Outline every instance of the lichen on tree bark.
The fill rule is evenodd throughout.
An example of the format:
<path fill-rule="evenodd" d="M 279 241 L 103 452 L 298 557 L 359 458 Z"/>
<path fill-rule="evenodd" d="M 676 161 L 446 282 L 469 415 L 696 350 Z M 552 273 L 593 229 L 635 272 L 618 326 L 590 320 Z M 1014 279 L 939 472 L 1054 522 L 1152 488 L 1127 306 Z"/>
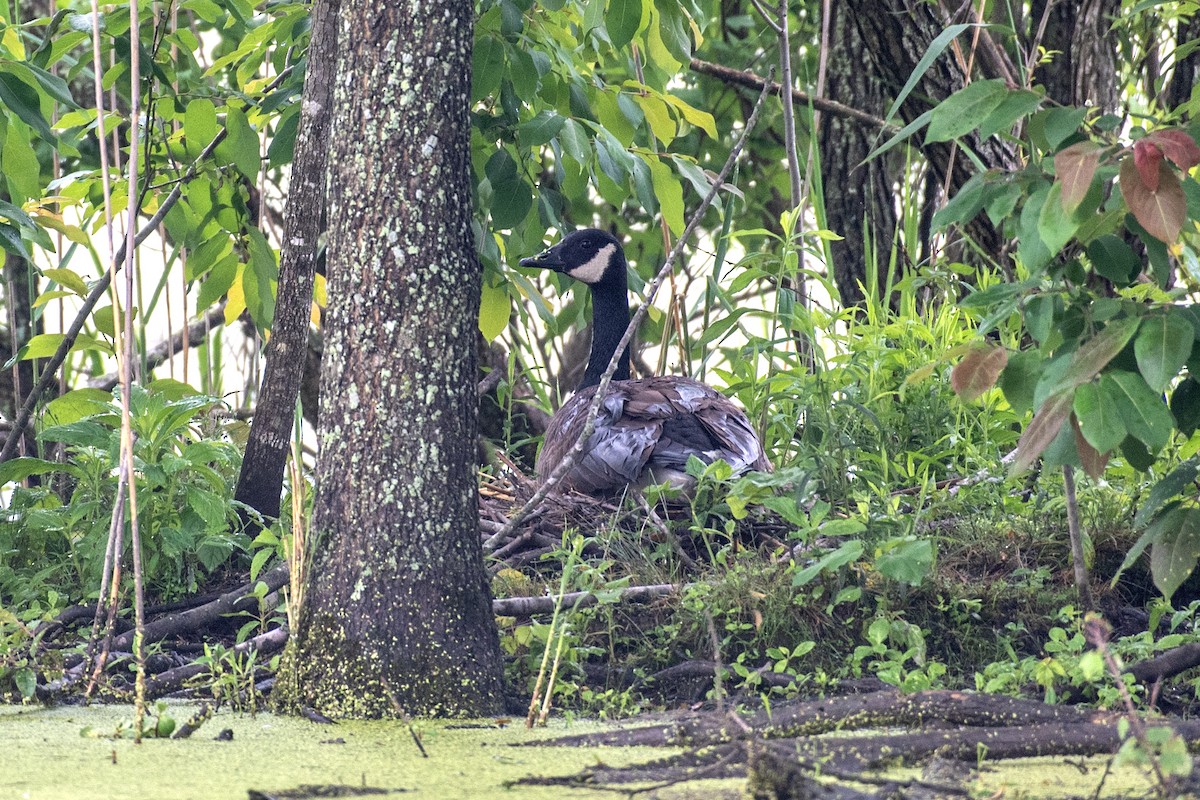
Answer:
<path fill-rule="evenodd" d="M 502 669 L 478 534 L 474 462 L 476 431 L 475 336 L 482 273 L 470 235 L 469 102 L 473 8 L 470 2 L 354 2 L 342 2 L 330 150 L 329 306 L 326 325 L 314 529 L 320 541 L 307 596 L 279 681 L 279 706 L 294 709 L 303 705 L 332 716 L 371 717 L 395 714 L 479 715 L 498 711 Z"/>

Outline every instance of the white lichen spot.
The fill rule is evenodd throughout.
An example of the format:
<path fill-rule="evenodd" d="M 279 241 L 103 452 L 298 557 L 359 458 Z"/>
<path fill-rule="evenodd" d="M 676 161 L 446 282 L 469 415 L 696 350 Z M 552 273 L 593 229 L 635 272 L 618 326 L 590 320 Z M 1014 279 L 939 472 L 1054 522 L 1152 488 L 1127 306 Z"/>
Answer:
<path fill-rule="evenodd" d="M 421 150 L 422 156 L 427 158 L 432 155 L 438 143 L 438 137 L 432 133 L 426 140 Z"/>

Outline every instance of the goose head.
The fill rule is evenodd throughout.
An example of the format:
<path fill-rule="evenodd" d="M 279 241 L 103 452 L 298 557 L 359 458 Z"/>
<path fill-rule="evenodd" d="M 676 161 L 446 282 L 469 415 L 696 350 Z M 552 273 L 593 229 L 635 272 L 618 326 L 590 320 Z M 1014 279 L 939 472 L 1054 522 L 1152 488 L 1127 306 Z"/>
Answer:
<path fill-rule="evenodd" d="M 595 289 L 601 287 L 618 290 L 624 295 L 627 287 L 626 262 L 622 246 L 613 235 L 598 229 L 583 229 L 569 234 L 560 241 L 537 255 L 519 260 L 521 266 L 547 269 L 567 275 Z"/>
<path fill-rule="evenodd" d="M 627 264 L 621 242 L 612 235 L 599 229 L 583 229 L 567 235 L 562 240 L 535 256 L 521 259 L 520 266 L 547 269 L 569 276 L 587 285 L 592 294 L 593 326 L 591 353 L 579 389 L 598 384 L 629 323 Z M 625 347 L 613 376 L 613 380 L 627 380 L 630 375 L 629 348 Z"/>

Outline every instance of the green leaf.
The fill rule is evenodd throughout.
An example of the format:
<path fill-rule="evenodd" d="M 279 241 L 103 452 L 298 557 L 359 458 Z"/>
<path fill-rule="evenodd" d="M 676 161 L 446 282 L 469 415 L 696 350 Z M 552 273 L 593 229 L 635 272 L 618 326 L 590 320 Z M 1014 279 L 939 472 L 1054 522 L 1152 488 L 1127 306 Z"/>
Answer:
<path fill-rule="evenodd" d="M 1076 389 L 1073 406 L 1082 434 L 1089 444 L 1102 454 L 1116 448 L 1124 439 L 1128 432 L 1120 412 L 1120 404 L 1117 398 L 1109 394 L 1102 382 L 1089 382 L 1081 385 Z"/>
<path fill-rule="evenodd" d="M 224 295 L 229 291 L 237 275 L 239 263 L 237 254 L 230 253 L 213 266 L 202 284 L 197 299 L 197 310 L 201 311 L 209 308 Z"/>
<path fill-rule="evenodd" d="M 646 120 L 649 125 L 654 136 L 664 145 L 668 145 L 674 140 L 677 130 L 675 121 L 669 112 L 667 104 L 662 100 L 652 95 L 635 94 L 634 99 L 642 111 Z"/>
<path fill-rule="evenodd" d="M 628 45 L 641 27 L 646 13 L 646 4 L 641 0 L 609 0 L 608 7 L 605 17 L 605 26 L 614 49 L 620 50 Z"/>
<path fill-rule="evenodd" d="M 42 274 L 80 297 L 86 297 L 89 291 L 87 286 L 81 277 L 72 270 L 64 268 L 51 268 L 42 270 Z"/>
<path fill-rule="evenodd" d="M 268 161 L 271 167 L 275 167 L 292 162 L 299 119 L 299 115 L 294 110 L 280 121 L 268 146 Z"/>
<path fill-rule="evenodd" d="M 1101 381 L 1105 384 L 1104 390 L 1117 400 L 1128 431 L 1134 437 L 1145 444 L 1151 452 L 1157 451 L 1167 444 L 1175 427 L 1174 420 L 1160 394 L 1153 392 L 1140 374 L 1121 370 L 1114 370 L 1102 376 Z"/>
<path fill-rule="evenodd" d="M 975 81 L 953 94 L 933 109 L 925 140 L 927 144 L 950 140 L 964 135 L 974 129 L 1004 102 L 1009 93 L 1002 79 Z"/>
<path fill-rule="evenodd" d="M 278 277 L 278 266 L 275 253 L 258 227 L 249 227 L 247 231 L 249 243 L 249 268 L 243 272 L 243 284 L 247 309 L 251 317 L 259 328 L 265 330 L 272 327 L 275 311 L 275 294 L 274 285 Z"/>
<path fill-rule="evenodd" d="M 851 563 L 861 558 L 863 551 L 863 544 L 859 539 L 844 541 L 836 550 L 827 554 L 794 575 L 792 582 L 793 587 L 799 587 L 808 584 L 823 572 L 832 572 L 847 564 Z"/>
<path fill-rule="evenodd" d="M 1007 401 L 1016 413 L 1023 414 L 1033 409 L 1035 389 L 1042 365 L 1042 357 L 1038 352 L 1030 350 L 1010 355 L 1007 365 L 1000 375 L 997 384 L 1003 392 Z"/>
<path fill-rule="evenodd" d="M 581 166 L 585 166 L 590 163 L 592 150 L 590 141 L 582 125 L 573 119 L 567 119 L 559 134 L 559 140 L 565 152 Z"/>
<path fill-rule="evenodd" d="M 57 138 L 52 131 L 47 120 L 41 113 L 40 93 L 35 88 L 7 70 L 12 69 L 10 65 L 0 66 L 0 106 L 12 111 L 44 140 L 50 143 L 56 142 Z"/>
<path fill-rule="evenodd" d="M 1140 527 L 1144 525 L 1172 498 L 1191 488 L 1200 470 L 1200 457 L 1194 456 L 1177 466 L 1154 486 L 1134 518 L 1134 525 Z"/>
<path fill-rule="evenodd" d="M 650 158 L 649 163 L 654 189 L 662 216 L 675 236 L 681 235 L 685 226 L 685 209 L 682 186 L 674 173 L 667 164 L 657 158 Z"/>
<path fill-rule="evenodd" d="M 487 341 L 491 342 L 508 326 L 511 309 L 511 302 L 508 292 L 502 287 L 494 287 L 485 282 L 482 288 L 479 322 L 480 330 Z"/>
<path fill-rule="evenodd" d="M 930 44 L 927 50 L 910 75 L 885 116 L 890 121 L 895 117 L 903 103 L 929 68 L 949 45 L 958 35 L 974 26 L 968 23 L 960 23 L 948 27 L 939 34 Z M 868 156 L 866 161 L 872 157 Z"/>
<path fill-rule="evenodd" d="M 1158 534 L 1151 548 L 1151 573 L 1156 586 L 1168 601 L 1182 583 L 1192 574 L 1200 557 L 1200 508 L 1179 508 L 1156 523 L 1159 527 Z"/>
<path fill-rule="evenodd" d="M 1134 350 L 1139 370 L 1149 387 L 1156 392 L 1163 392 L 1176 377 L 1191 354 L 1194 340 L 1194 329 L 1191 323 L 1181 315 L 1172 313 L 1169 307 L 1164 313 L 1152 315 L 1144 319 L 1134 343 Z"/>
<path fill-rule="evenodd" d="M 1128 286 L 1141 271 L 1141 262 L 1127 243 L 1115 235 L 1107 234 L 1094 239 L 1087 247 L 1087 255 L 1097 273 L 1111 281 L 1119 287 Z"/>
<path fill-rule="evenodd" d="M 1172 393 L 1170 401 L 1170 409 L 1176 420 L 1177 427 L 1185 437 L 1190 437 L 1200 426 L 1200 383 L 1192 376 L 1178 384 Z"/>
<path fill-rule="evenodd" d="M 567 120 L 553 111 L 543 110 L 532 119 L 520 126 L 518 133 L 521 144 L 527 147 L 536 147 L 546 144 L 556 137 L 563 128 Z"/>
<path fill-rule="evenodd" d="M 1075 213 L 1065 212 L 1061 197 L 1064 184 L 1056 182 L 1052 186 L 1040 211 L 1037 230 L 1051 258 L 1058 254 L 1075 233 L 1079 226 Z"/>
<path fill-rule="evenodd" d="M 183 120 L 186 151 L 191 158 L 196 158 L 212 141 L 218 132 L 218 128 L 215 108 L 212 102 L 205 98 L 197 98 L 190 101 L 186 107 Z"/>
<path fill-rule="evenodd" d="M 245 113 L 239 108 L 228 106 L 226 110 L 225 127 L 227 131 L 227 137 L 217 148 L 218 156 L 234 164 L 250 184 L 256 181 L 261 162 L 260 157 L 260 141 L 258 135 L 248 121 Z"/>
<path fill-rule="evenodd" d="M 65 339 L 65 334 L 57 333 L 46 333 L 33 336 L 20 351 L 22 360 L 26 360 L 51 357 Z"/>
<path fill-rule="evenodd" d="M 926 539 L 912 539 L 903 542 L 879 556 L 875 562 L 876 569 L 887 578 L 914 586 L 918 585 L 931 573 L 934 557 L 933 541 Z"/>
<path fill-rule="evenodd" d="M 42 422 L 44 426 L 69 424 L 109 410 L 112 397 L 110 393 L 99 389 L 82 388 L 69 391 L 49 402 L 46 407 Z"/>
<path fill-rule="evenodd" d="M 986 139 L 998 132 L 1009 132 L 1017 120 L 1036 111 L 1042 100 L 1041 95 L 1027 90 L 1010 90 L 999 105 L 995 108 L 981 124 L 979 134 L 981 139 Z"/>
<path fill-rule="evenodd" d="M 22 481 L 31 476 L 63 472 L 78 474 L 80 470 L 72 464 L 55 462 L 29 457 L 19 457 L 0 464 L 0 486 Z"/>
<path fill-rule="evenodd" d="M 9 199 L 20 202 L 25 198 L 36 198 L 42 195 L 40 163 L 29 136 L 29 128 L 19 122 L 13 121 L 6 126 L 0 125 L 0 133 L 3 133 L 3 146 L 0 150 L 0 164 L 11 195 Z"/>

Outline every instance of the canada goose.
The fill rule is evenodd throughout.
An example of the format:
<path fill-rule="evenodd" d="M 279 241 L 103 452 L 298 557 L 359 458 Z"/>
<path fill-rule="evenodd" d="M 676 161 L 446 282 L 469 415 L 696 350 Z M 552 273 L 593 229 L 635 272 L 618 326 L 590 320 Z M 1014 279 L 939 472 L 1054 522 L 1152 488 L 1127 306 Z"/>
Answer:
<path fill-rule="evenodd" d="M 714 389 L 692 378 L 668 376 L 631 380 L 628 348 L 623 352 L 598 415 L 594 431 L 577 463 L 563 481 L 567 488 L 593 495 L 613 494 L 630 485 L 637 487 L 665 482 L 685 491 L 695 484 L 685 469 L 690 456 L 695 455 L 707 464 L 723 458 L 737 475 L 752 470 L 771 470 L 759 440 L 743 411 Z M 620 241 L 608 233 L 593 228 L 573 232 L 538 255 L 520 260 L 520 266 L 549 269 L 569 276 L 590 286 L 592 296 L 593 331 L 590 358 L 577 392 L 555 413 L 548 427 L 535 468 L 543 479 L 567 456 L 581 432 L 595 390 L 630 321 L 626 259 Z"/>

